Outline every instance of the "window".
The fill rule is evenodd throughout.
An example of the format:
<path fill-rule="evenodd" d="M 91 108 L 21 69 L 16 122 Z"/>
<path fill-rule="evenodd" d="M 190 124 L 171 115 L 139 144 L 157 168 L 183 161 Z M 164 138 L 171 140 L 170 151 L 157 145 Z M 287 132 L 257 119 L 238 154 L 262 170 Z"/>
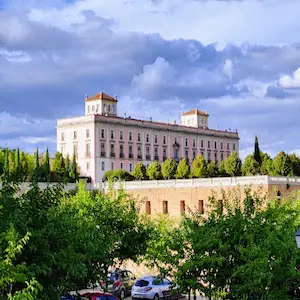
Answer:
<path fill-rule="evenodd" d="M 185 151 L 185 156 L 188 160 L 188 151 Z"/>
<path fill-rule="evenodd" d="M 97 104 L 96 107 L 96 112 L 100 111 L 99 110 L 99 104 Z"/>
<path fill-rule="evenodd" d="M 89 157 L 90 155 L 90 143 L 87 143 L 86 146 L 86 156 Z"/>
<path fill-rule="evenodd" d="M 146 134 L 146 142 L 149 143 L 149 134 Z"/>
<path fill-rule="evenodd" d="M 223 142 L 221 142 L 220 145 L 221 150 L 223 150 Z"/>
<path fill-rule="evenodd" d="M 202 151 L 201 150 L 201 155 L 204 156 L 204 152 Z"/>
<path fill-rule="evenodd" d="M 204 201 L 202 200 L 198 200 L 198 212 L 201 214 L 205 213 L 204 212 Z"/>
<path fill-rule="evenodd" d="M 151 202 L 150 201 L 146 201 L 146 210 L 145 208 L 146 212 L 146 215 L 150 215 L 151 213 Z"/>
<path fill-rule="evenodd" d="M 130 144 L 129 149 L 129 155 L 132 155 L 132 146 Z"/>
<path fill-rule="evenodd" d="M 121 169 L 123 169 L 123 163 L 121 163 L 120 166 Z"/>
<path fill-rule="evenodd" d="M 92 107 L 92 112 L 94 112 L 95 108 L 94 104 Z"/>
<path fill-rule="evenodd" d="M 103 143 L 101 143 L 101 156 L 105 156 L 105 144 Z"/>
<path fill-rule="evenodd" d="M 132 132 L 129 132 L 129 141 L 132 141 Z"/>
<path fill-rule="evenodd" d="M 163 159 L 166 159 L 166 149 L 163 149 Z"/>
<path fill-rule="evenodd" d="M 112 112 L 115 113 L 115 105 L 112 105 Z"/>
<path fill-rule="evenodd" d="M 141 136 L 139 132 L 138 134 L 138 142 L 142 141 L 141 140 Z"/>
<path fill-rule="evenodd" d="M 188 147 L 188 138 L 186 138 L 185 141 L 185 146 Z"/>
<path fill-rule="evenodd" d="M 132 172 L 133 170 L 133 165 L 131 163 L 129 166 L 129 171 Z"/>
<path fill-rule="evenodd" d="M 201 148 L 204 148 L 204 142 L 205 141 L 201 140 Z"/>
<path fill-rule="evenodd" d="M 146 155 L 150 155 L 150 151 L 149 147 L 146 147 Z"/>
<path fill-rule="evenodd" d="M 111 130 L 111 139 L 114 139 L 114 130 Z"/>
<path fill-rule="evenodd" d="M 64 151 L 65 147 L 63 146 L 61 146 L 61 154 L 64 154 Z"/>
<path fill-rule="evenodd" d="M 105 138 L 105 130 L 103 128 L 101 131 L 101 138 Z"/>
<path fill-rule="evenodd" d="M 217 163 L 218 158 L 217 160 L 217 152 L 215 152 L 214 155 L 214 159 Z"/>
<path fill-rule="evenodd" d="M 88 161 L 86 164 L 86 170 L 89 171 L 90 169 L 90 163 Z"/>
<path fill-rule="evenodd" d="M 163 214 L 168 214 L 168 201 L 163 201 L 162 206 L 163 204 Z"/>
<path fill-rule="evenodd" d="M 208 144 L 208 149 L 210 149 L 210 141 L 208 141 L 207 146 Z"/>
<path fill-rule="evenodd" d="M 233 151 L 235 151 L 236 150 L 235 143 L 233 143 Z"/>
<path fill-rule="evenodd" d="M 157 135 L 155 135 L 155 141 L 153 142 L 157 143 Z"/>
<path fill-rule="evenodd" d="M 105 162 L 102 162 L 102 171 L 106 170 L 105 169 Z"/>
<path fill-rule="evenodd" d="M 111 155 L 114 155 L 114 144 L 112 144 L 111 143 L 110 148 Z"/>
<path fill-rule="evenodd" d="M 196 141 L 197 140 L 193 139 L 193 146 L 195 149 L 196 145 Z"/>
<path fill-rule="evenodd" d="M 208 162 L 212 161 L 211 160 L 211 153 L 209 151 L 207 155 L 208 157 Z"/>
<path fill-rule="evenodd" d="M 166 136 L 163 136 L 163 144 L 166 144 Z"/>
<path fill-rule="evenodd" d="M 227 145 L 227 150 L 230 150 L 230 147 L 228 142 Z"/>
<path fill-rule="evenodd" d="M 141 149 L 140 145 L 139 147 L 138 145 L 138 154 L 139 158 L 142 156 Z"/>
<path fill-rule="evenodd" d="M 86 129 L 86 138 L 89 139 L 90 137 L 90 130 L 88 129 Z"/>
<path fill-rule="evenodd" d="M 73 134 L 73 139 L 76 140 L 77 138 L 77 131 L 74 131 Z"/>
<path fill-rule="evenodd" d="M 120 140 L 123 140 L 123 131 L 120 131 Z"/>
<path fill-rule="evenodd" d="M 73 152 L 76 158 L 78 155 L 78 145 L 73 145 Z"/>
<path fill-rule="evenodd" d="M 61 141 L 64 141 L 65 140 L 64 135 L 64 133 L 61 133 Z"/>
<path fill-rule="evenodd" d="M 158 159 L 158 149 L 156 146 L 154 149 L 154 157 L 155 155 L 154 159 Z"/>
<path fill-rule="evenodd" d="M 114 162 L 111 162 L 111 170 L 114 170 Z"/>
<path fill-rule="evenodd" d="M 214 149 L 217 149 L 217 141 L 215 141 L 214 144 Z"/>
<path fill-rule="evenodd" d="M 185 211 L 185 200 L 181 200 L 180 203 L 180 209 L 181 213 L 184 213 Z"/>
<path fill-rule="evenodd" d="M 193 161 L 196 157 L 196 151 L 193 151 Z"/>
<path fill-rule="evenodd" d="M 107 108 L 105 103 L 103 106 L 105 114 L 107 112 Z"/>
<path fill-rule="evenodd" d="M 120 157 L 124 157 L 123 146 L 124 145 L 120 145 Z"/>
<path fill-rule="evenodd" d="M 109 103 L 108 105 L 108 113 L 110 113 L 111 109 L 111 107 Z"/>
<path fill-rule="evenodd" d="M 177 137 L 175 137 L 175 143 L 177 143 Z"/>
<path fill-rule="evenodd" d="M 220 156 L 221 161 L 225 160 L 224 159 L 224 155 L 225 154 L 221 153 Z"/>

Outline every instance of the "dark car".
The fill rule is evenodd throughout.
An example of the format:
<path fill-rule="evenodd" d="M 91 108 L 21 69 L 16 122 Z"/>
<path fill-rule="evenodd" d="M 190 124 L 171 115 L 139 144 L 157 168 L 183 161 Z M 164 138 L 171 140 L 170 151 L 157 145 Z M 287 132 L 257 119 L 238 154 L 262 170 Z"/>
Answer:
<path fill-rule="evenodd" d="M 114 270 L 108 274 L 107 283 L 107 288 L 108 292 L 118 297 L 122 300 L 127 296 L 130 296 L 131 294 L 132 287 L 136 278 L 135 277 L 131 271 L 127 270 Z M 102 282 L 102 286 L 106 283 Z"/>
<path fill-rule="evenodd" d="M 89 293 L 85 293 L 81 295 L 81 299 L 86 300 L 120 300 L 117 297 L 109 293 L 99 292 L 91 292 Z"/>

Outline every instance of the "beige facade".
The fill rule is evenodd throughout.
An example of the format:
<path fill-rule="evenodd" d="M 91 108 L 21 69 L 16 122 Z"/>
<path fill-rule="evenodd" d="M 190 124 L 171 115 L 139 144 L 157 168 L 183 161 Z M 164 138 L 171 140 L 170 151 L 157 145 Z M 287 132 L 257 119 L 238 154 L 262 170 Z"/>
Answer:
<path fill-rule="evenodd" d="M 171 216 L 180 216 L 182 211 L 197 211 L 203 213 L 209 212 L 209 198 L 214 194 L 216 201 L 224 201 L 224 192 L 227 199 L 236 196 L 243 200 L 245 195 L 245 188 L 251 188 L 251 193 L 256 193 L 262 197 L 266 197 L 266 199 L 276 199 L 280 200 L 284 198 L 295 198 L 300 190 L 300 178 L 282 177 L 256 176 L 248 177 L 209 178 L 201 179 L 167 180 L 153 181 L 137 181 L 121 183 L 122 187 L 135 198 L 142 200 L 141 212 L 152 215 L 161 214 L 168 214 Z M 107 189 L 107 184 L 102 184 L 94 187 L 97 188 Z M 115 189 L 120 187 L 119 183 L 115 183 Z"/>

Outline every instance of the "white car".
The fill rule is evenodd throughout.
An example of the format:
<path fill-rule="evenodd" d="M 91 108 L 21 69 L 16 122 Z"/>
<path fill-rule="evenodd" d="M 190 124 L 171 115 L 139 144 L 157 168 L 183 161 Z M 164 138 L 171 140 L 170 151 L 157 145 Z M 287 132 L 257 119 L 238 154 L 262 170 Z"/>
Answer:
<path fill-rule="evenodd" d="M 132 300 L 145 299 L 149 299 L 156 300 L 163 299 L 163 291 L 171 290 L 170 289 L 170 287 L 172 283 L 166 278 L 164 278 L 160 276 L 144 276 L 136 281 L 132 288 Z"/>

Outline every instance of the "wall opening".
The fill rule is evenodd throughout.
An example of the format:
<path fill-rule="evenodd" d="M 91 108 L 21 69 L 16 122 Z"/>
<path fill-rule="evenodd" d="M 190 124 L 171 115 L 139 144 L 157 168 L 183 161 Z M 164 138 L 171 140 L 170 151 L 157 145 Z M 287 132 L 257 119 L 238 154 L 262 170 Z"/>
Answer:
<path fill-rule="evenodd" d="M 163 214 L 168 214 L 168 201 L 163 201 Z"/>
<path fill-rule="evenodd" d="M 198 211 L 200 214 L 204 214 L 204 201 L 202 200 L 198 200 Z"/>
<path fill-rule="evenodd" d="M 150 201 L 146 201 L 146 215 L 150 215 L 151 213 L 151 202 Z"/>
<path fill-rule="evenodd" d="M 181 200 L 180 203 L 180 210 L 181 214 L 184 214 L 186 209 L 185 202 L 185 200 Z"/>
<path fill-rule="evenodd" d="M 223 212 L 223 200 L 218 200 L 218 207 L 221 211 L 222 214 Z"/>

